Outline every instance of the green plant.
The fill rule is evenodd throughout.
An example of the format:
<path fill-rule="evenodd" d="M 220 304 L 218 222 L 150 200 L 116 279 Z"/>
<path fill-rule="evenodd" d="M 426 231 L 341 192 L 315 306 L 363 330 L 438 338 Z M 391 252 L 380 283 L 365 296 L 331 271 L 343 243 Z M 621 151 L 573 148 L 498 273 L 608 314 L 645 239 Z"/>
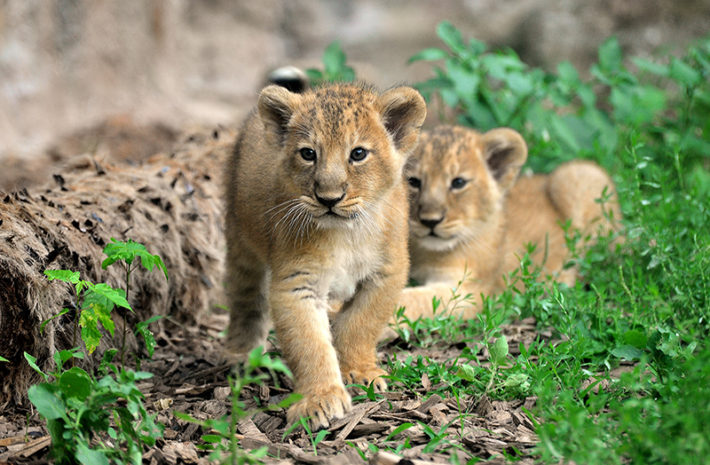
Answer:
<path fill-rule="evenodd" d="M 140 257 L 143 265 L 150 271 L 157 265 L 168 275 L 161 258 L 147 253 L 145 247 L 132 241 L 120 242 L 113 240 L 104 250 L 108 257 L 103 264 L 104 268 L 117 261 L 121 261 L 126 271 L 126 289 L 116 289 L 104 283 L 95 284 L 80 278 L 80 273 L 68 270 L 45 270 L 48 280 L 58 280 L 74 285 L 77 313 L 74 319 L 73 348 L 56 352 L 53 357 L 55 368 L 47 374 L 38 366 L 34 356 L 24 353 L 28 364 L 44 378 L 45 382 L 29 387 L 28 398 L 46 420 L 52 441 L 51 453 L 58 464 L 70 463 L 95 464 L 123 463 L 141 464 L 144 447 L 153 445 L 162 435 L 163 426 L 155 422 L 155 415 L 149 415 L 143 404 L 143 396 L 135 382 L 154 376 L 150 373 L 126 369 L 123 358 L 126 326 L 125 322 L 120 368 L 112 362 L 118 351 L 112 348 L 104 353 L 99 378 L 77 366 L 66 369 L 64 364 L 76 358 L 82 359 L 87 356 L 77 345 L 78 328 L 87 353 L 92 354 L 99 345 L 102 335 L 100 325 L 114 337 L 114 324 L 111 313 L 115 306 L 133 311 L 127 300 L 133 259 Z M 148 352 L 152 356 L 155 342 L 148 326 L 156 317 L 137 325 L 137 333 L 144 337 Z M 70 309 L 64 309 L 41 324 L 41 330 L 53 319 L 69 313 Z"/>
<path fill-rule="evenodd" d="M 167 270 L 160 256 L 149 254 L 144 246 L 133 241 L 121 242 L 112 238 L 110 243 L 103 250 L 107 257 L 101 264 L 104 269 L 116 262 L 120 263 L 125 272 L 125 289 L 116 289 L 105 283 L 95 284 L 87 280 L 80 279 L 80 273 L 68 270 L 45 270 L 44 273 L 50 281 L 57 280 L 74 285 L 78 312 L 78 316 L 75 320 L 72 345 L 77 346 L 77 330 L 81 327 L 81 338 L 90 354 L 99 346 L 102 335 L 100 325 L 113 337 L 115 326 L 111 316 L 113 309 L 117 307 L 133 312 L 128 300 L 131 272 L 135 269 L 134 259 L 139 258 L 144 268 L 151 272 L 157 265 L 168 279 Z M 137 333 L 143 336 L 147 350 L 151 356 L 155 345 L 153 336 L 146 326 L 160 318 L 154 317 L 145 322 L 140 322 L 137 326 Z M 120 352 L 121 366 L 125 365 L 125 346 L 128 327 L 125 314 Z M 48 322 L 72 311 L 66 308 L 42 323 L 40 330 L 44 328 Z"/>
<path fill-rule="evenodd" d="M 162 436 L 163 427 L 155 421 L 155 415 L 149 415 L 143 404 L 144 397 L 136 385 L 137 381 L 153 377 L 151 373 L 120 369 L 105 359 L 106 365 L 113 372 L 98 379 L 79 367 L 63 368 L 64 363 L 74 357 L 83 358 L 83 353 L 75 349 L 55 353 L 55 370 L 50 373 L 41 372 L 31 354 L 24 354 L 29 364 L 45 378 L 46 382 L 32 386 L 28 391 L 28 398 L 47 421 L 47 425 L 52 441 L 52 455 L 58 464 L 70 464 L 78 462 L 87 465 L 97 465 L 113 463 L 129 463 L 137 465 L 142 463 L 143 447 L 154 445 L 156 440 Z M 106 353 L 109 357 L 116 355 L 114 351 Z"/>
<path fill-rule="evenodd" d="M 305 71 L 312 85 L 317 86 L 327 82 L 353 82 L 355 79 L 355 73 L 352 67 L 346 65 L 346 56 L 342 49 L 339 41 L 333 41 L 325 50 L 322 59 L 324 67 L 322 71 L 315 68 L 310 68 Z"/>
<path fill-rule="evenodd" d="M 111 317 L 111 312 L 116 305 L 133 311 L 125 297 L 125 291 L 113 288 L 107 284 L 103 283 L 95 284 L 89 281 L 80 279 L 80 273 L 67 270 L 45 270 L 44 273 L 50 281 L 57 280 L 74 285 L 77 304 L 79 309 L 78 316 L 74 320 L 74 327 L 72 345 L 77 346 L 77 331 L 81 329 L 81 338 L 84 342 L 88 353 L 93 353 L 99 345 L 102 335 L 99 324 L 113 337 L 115 325 Z M 70 309 L 66 308 L 41 324 L 40 329 L 43 330 L 46 324 L 53 319 L 69 313 Z"/>
<path fill-rule="evenodd" d="M 285 438 L 293 431 L 298 427 L 302 427 L 306 433 L 308 437 L 312 447 L 314 455 L 318 456 L 317 446 L 331 432 L 326 429 L 322 429 L 316 432 L 315 436 L 309 425 L 308 419 L 301 417 L 297 422 L 291 425 L 284 431 L 283 436 Z"/>
<path fill-rule="evenodd" d="M 614 37 L 599 46 L 599 59 L 584 79 L 570 63 L 561 63 L 553 73 L 534 68 L 520 61 L 512 50 L 488 51 L 484 43 L 465 39 L 450 23 L 441 23 L 436 31 L 446 47 L 423 50 L 409 61 L 435 61 L 434 77 L 417 86 L 430 101 L 437 100 L 453 110 L 454 122 L 484 130 L 506 125 L 521 131 L 530 147 L 529 166 L 535 171 L 546 171 L 571 158 L 592 158 L 613 173 L 624 216 L 624 241 L 605 236 L 587 250 L 578 249 L 579 234 L 564 225 L 571 254 L 570 266 L 576 266 L 584 280 L 571 289 L 543 279 L 526 256 L 521 257 L 520 268 L 509 277 L 510 288 L 487 302 L 476 320 L 455 326 L 468 345 L 457 363 L 438 362 L 455 373 L 433 369 L 426 357 L 391 360 L 394 377 L 406 388 L 424 373 L 447 386 L 438 392 L 456 397 L 487 393 L 492 397 L 513 398 L 534 395 L 539 399 L 531 417 L 541 440 L 535 452 L 542 462 L 611 463 L 699 463 L 704 460 L 708 433 L 706 400 L 708 345 L 708 266 L 710 262 L 710 177 L 708 173 L 710 146 L 710 39 L 699 40 L 685 55 L 657 61 L 625 58 Z M 520 355 L 503 357 L 502 326 L 514 317 L 535 317 L 540 334 L 537 340 L 519 347 Z M 491 368 L 480 366 L 479 347 L 489 348 Z M 630 363 L 634 365 L 625 373 L 616 373 Z M 426 322 L 415 322 L 425 332 Z"/>
<path fill-rule="evenodd" d="M 131 273 L 135 268 L 135 262 L 137 258 L 140 259 L 141 265 L 150 272 L 157 266 L 168 280 L 168 275 L 166 267 L 160 256 L 151 254 L 147 250 L 144 245 L 135 242 L 131 240 L 124 242 L 111 238 L 111 242 L 104 247 L 104 253 L 108 256 L 102 263 L 102 268 L 105 269 L 109 266 L 118 262 L 123 268 L 125 275 L 125 297 L 127 300 L 130 289 L 130 281 Z M 147 325 L 157 320 L 160 317 L 155 317 L 148 321 L 139 323 L 136 328 L 138 333 L 143 336 L 148 352 L 152 356 L 155 343 L 151 332 L 147 329 Z M 121 364 L 123 365 L 125 361 L 125 348 L 127 329 L 127 324 L 124 317 L 122 341 L 120 352 Z"/>
<path fill-rule="evenodd" d="M 267 446 L 252 451 L 248 451 L 241 448 L 238 432 L 238 425 L 241 420 L 247 418 L 260 411 L 286 408 L 295 402 L 301 397 L 297 394 L 292 394 L 277 404 L 258 408 L 248 408 L 241 396 L 245 387 L 250 384 L 261 383 L 278 372 L 292 376 L 289 370 L 281 360 L 271 358 L 268 353 L 264 353 L 262 347 L 257 347 L 249 353 L 247 360 L 241 366 L 242 371 L 238 374 L 229 378 L 229 383 L 231 395 L 231 414 L 219 419 L 199 420 L 185 413 L 176 412 L 175 415 L 182 420 L 200 425 L 208 433 L 202 436 L 204 444 L 199 447 L 210 452 L 209 458 L 221 464 L 239 465 L 244 464 L 261 463 L 268 451 Z M 315 451 L 317 442 L 312 445 Z M 318 442 L 323 439 L 322 435 Z"/>

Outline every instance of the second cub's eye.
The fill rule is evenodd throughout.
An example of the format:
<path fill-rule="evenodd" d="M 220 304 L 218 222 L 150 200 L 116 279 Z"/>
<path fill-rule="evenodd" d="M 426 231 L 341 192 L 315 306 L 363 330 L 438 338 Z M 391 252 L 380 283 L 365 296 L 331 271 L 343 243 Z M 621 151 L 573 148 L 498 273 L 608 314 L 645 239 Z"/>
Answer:
<path fill-rule="evenodd" d="M 419 189 L 421 186 L 421 180 L 418 178 L 414 177 L 410 177 L 407 179 L 410 186 L 416 189 Z"/>
<path fill-rule="evenodd" d="M 468 181 L 462 178 L 458 177 L 452 180 L 451 184 L 451 188 L 454 189 L 460 189 L 464 187 L 467 183 Z"/>
<path fill-rule="evenodd" d="M 351 151 L 350 156 L 350 160 L 353 161 L 360 161 L 364 160 L 367 156 L 369 152 L 365 149 L 361 147 L 356 147 Z"/>
<path fill-rule="evenodd" d="M 316 153 L 313 149 L 306 147 L 300 149 L 300 154 L 302 158 L 306 161 L 312 161 L 316 160 Z"/>

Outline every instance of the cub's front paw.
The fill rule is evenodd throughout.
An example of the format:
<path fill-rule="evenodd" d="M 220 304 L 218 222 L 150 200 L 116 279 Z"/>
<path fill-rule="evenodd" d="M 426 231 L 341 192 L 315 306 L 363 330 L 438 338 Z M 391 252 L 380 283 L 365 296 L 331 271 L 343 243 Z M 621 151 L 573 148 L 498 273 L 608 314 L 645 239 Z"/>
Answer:
<path fill-rule="evenodd" d="M 343 417 L 345 413 L 351 410 L 351 398 L 343 386 L 334 385 L 328 389 L 320 389 L 316 392 L 307 393 L 303 393 L 303 398 L 294 404 L 288 409 L 287 416 L 288 423 L 292 424 L 296 422 L 302 417 L 310 417 L 309 422 L 312 428 L 328 427 L 331 420 Z"/>
<path fill-rule="evenodd" d="M 387 372 L 377 367 L 341 367 L 341 370 L 345 384 L 362 384 L 366 386 L 373 384 L 375 392 L 382 392 L 387 389 L 387 384 L 383 376 L 388 374 Z"/>

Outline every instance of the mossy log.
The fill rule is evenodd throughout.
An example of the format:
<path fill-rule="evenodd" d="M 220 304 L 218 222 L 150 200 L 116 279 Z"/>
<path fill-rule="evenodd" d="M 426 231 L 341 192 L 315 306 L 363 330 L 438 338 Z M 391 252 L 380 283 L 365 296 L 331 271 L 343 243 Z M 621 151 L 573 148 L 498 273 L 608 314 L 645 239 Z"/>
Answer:
<path fill-rule="evenodd" d="M 169 281 L 159 272 L 149 273 L 141 269 L 134 272 L 131 278 L 129 301 L 136 313 L 129 317 L 129 325 L 156 315 L 168 315 L 181 322 L 194 323 L 204 311 L 221 300 L 224 241 L 222 227 L 222 167 L 235 135 L 230 131 L 215 130 L 186 137 L 171 154 L 157 154 L 139 165 L 101 165 L 89 157 L 78 158 L 54 176 L 55 183 L 51 186 L 11 193 L 0 192 L 0 355 L 10 362 L 0 362 L 0 410 L 9 404 L 23 402 L 28 387 L 39 379 L 24 359 L 23 352 L 36 356 L 40 367 L 51 369 L 53 352 L 71 347 L 74 311 L 53 320 L 40 332 L 40 324 L 63 309 L 75 307 L 77 303 L 72 287 L 56 281 L 49 282 L 43 273 L 47 269 L 68 269 L 81 272 L 82 279 L 124 287 L 123 269 L 115 265 L 102 270 L 103 248 L 113 238 L 124 240 L 131 239 L 145 245 L 150 253 L 160 255 L 166 264 Z"/>

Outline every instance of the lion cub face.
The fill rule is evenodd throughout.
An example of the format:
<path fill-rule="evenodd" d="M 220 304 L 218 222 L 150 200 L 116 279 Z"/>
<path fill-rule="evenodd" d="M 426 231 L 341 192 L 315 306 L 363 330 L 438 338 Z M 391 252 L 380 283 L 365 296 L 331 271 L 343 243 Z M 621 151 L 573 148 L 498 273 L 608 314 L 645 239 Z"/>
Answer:
<path fill-rule="evenodd" d="M 413 89 L 401 87 L 378 95 L 365 86 L 342 85 L 317 90 L 304 94 L 291 93 L 280 87 L 271 86 L 263 90 L 257 106 L 274 144 L 281 147 L 281 170 L 284 174 L 283 191 L 277 194 L 288 199 L 276 206 L 276 215 L 287 228 L 303 234 L 312 226 L 319 229 L 351 228 L 356 224 L 368 224 L 377 213 L 384 194 L 400 182 L 406 154 L 416 142 L 419 117 L 413 117 L 415 112 L 424 112 L 420 105 L 412 104 L 421 100 Z M 415 123 L 411 125 L 401 123 L 410 120 Z M 401 112 L 412 112 L 412 117 Z"/>
<path fill-rule="evenodd" d="M 500 215 L 504 196 L 513 183 L 527 157 L 527 147 L 521 136 L 515 131 L 505 128 L 495 129 L 483 134 L 462 127 L 440 126 L 431 131 L 423 132 L 420 138 L 420 142 L 406 168 L 406 174 L 410 188 L 410 242 L 424 249 L 439 251 L 451 250 L 463 243 L 474 241 Z"/>

